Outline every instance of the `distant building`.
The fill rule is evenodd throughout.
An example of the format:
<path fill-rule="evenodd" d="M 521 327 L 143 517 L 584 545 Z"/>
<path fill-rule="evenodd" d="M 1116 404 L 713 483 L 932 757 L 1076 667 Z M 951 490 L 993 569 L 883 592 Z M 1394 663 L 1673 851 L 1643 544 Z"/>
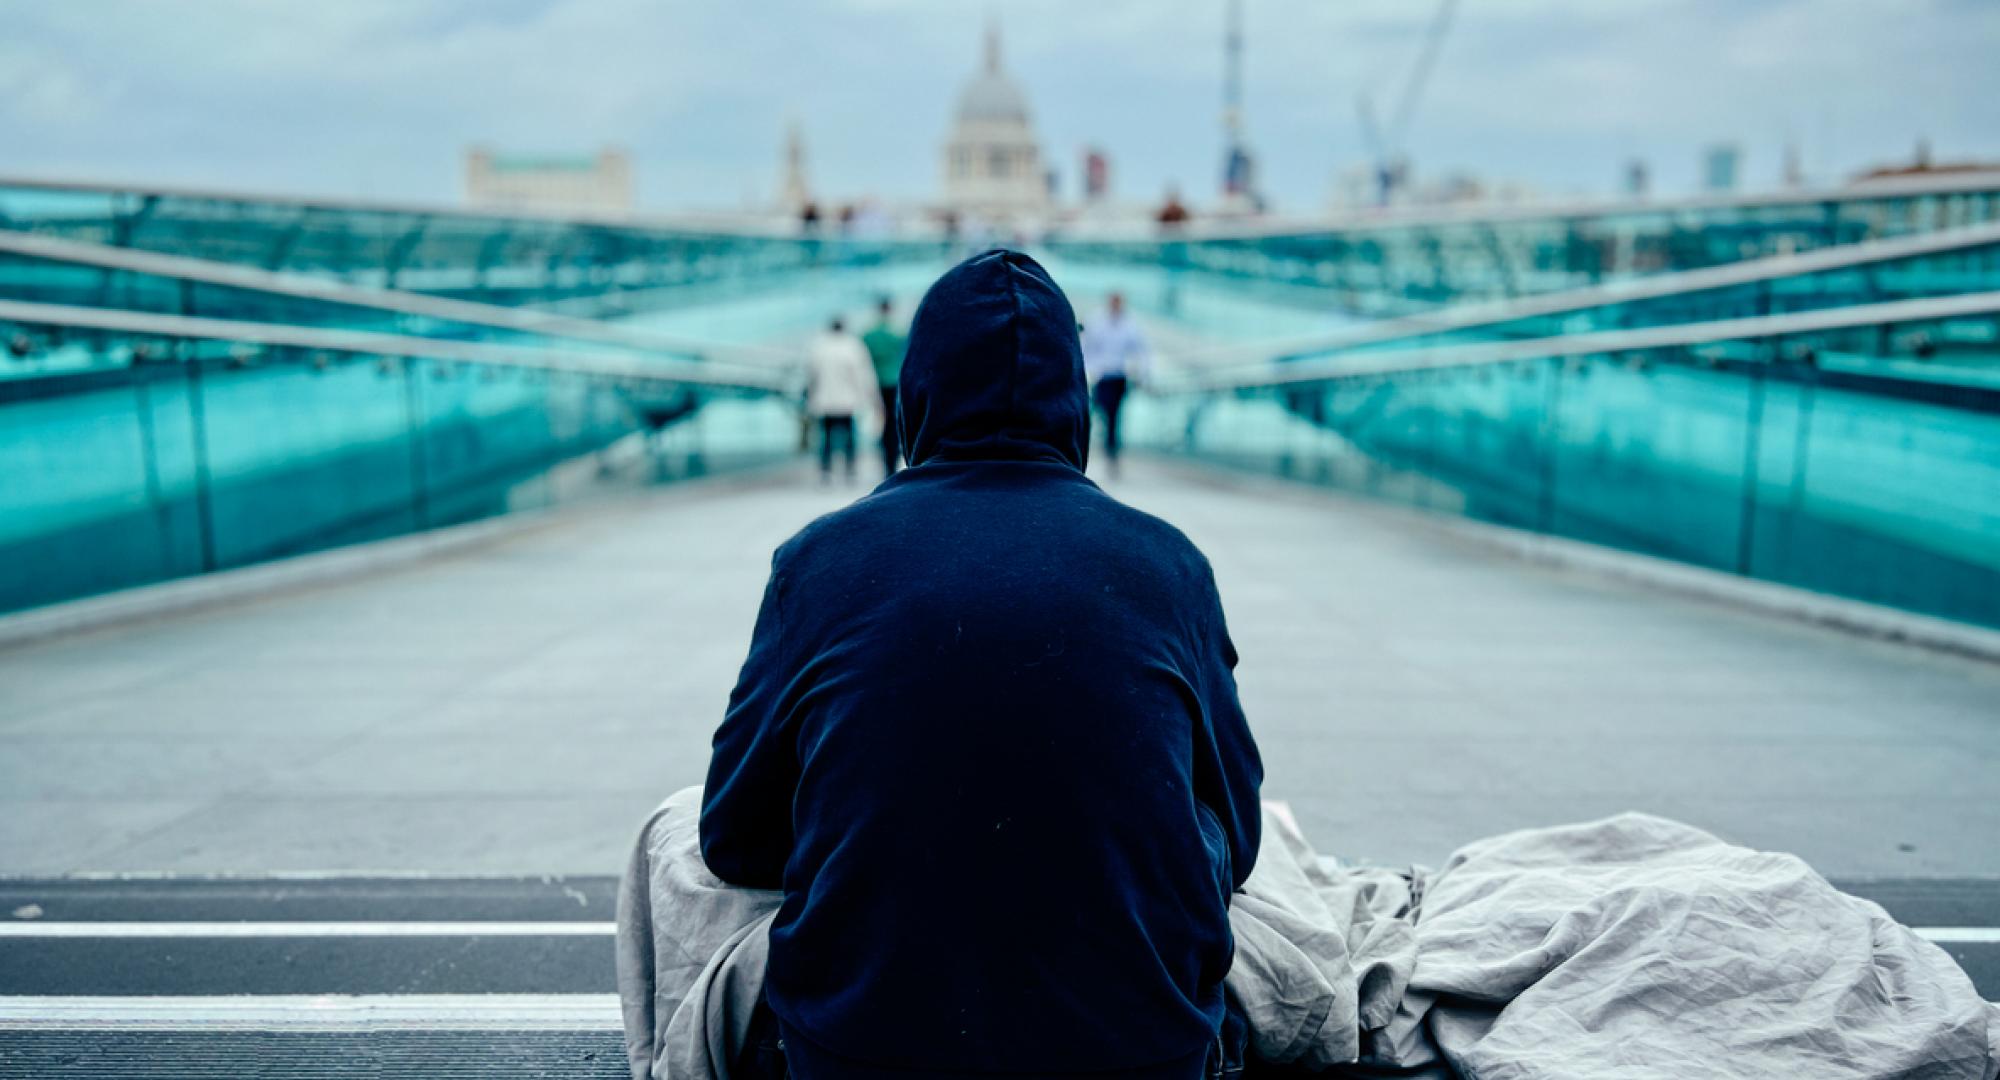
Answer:
<path fill-rule="evenodd" d="M 1111 189 L 1111 164 L 1107 153 L 1098 147 L 1090 147 L 1085 150 L 1083 165 L 1083 197 L 1086 202 L 1098 202 L 1108 197 Z"/>
<path fill-rule="evenodd" d="M 620 149 L 606 148 L 591 156 L 566 156 L 503 154 L 481 145 L 468 150 L 465 156 L 465 192 L 468 203 L 484 206 L 626 211 L 633 208 L 632 166 L 628 155 Z"/>
<path fill-rule="evenodd" d="M 1226 151 L 1223 182 L 1223 200 L 1225 207 L 1242 212 L 1253 212 L 1262 208 L 1262 199 L 1257 193 L 1255 159 L 1247 147 L 1237 142 Z"/>
<path fill-rule="evenodd" d="M 1355 163 L 1341 168 L 1333 176 L 1329 191 L 1328 206 L 1335 211 L 1351 211 L 1375 205 L 1375 171 L 1372 165 Z"/>
<path fill-rule="evenodd" d="M 1804 186 L 1805 176 L 1802 153 L 1797 142 L 1788 138 L 1784 143 L 1781 179 L 1783 186 L 1793 188 Z"/>
<path fill-rule="evenodd" d="M 1486 182 L 1474 174 L 1458 171 L 1446 175 L 1442 178 L 1424 185 L 1418 193 L 1418 201 L 1426 204 L 1445 205 L 1457 205 L 1476 204 L 1492 200 Z"/>
<path fill-rule="evenodd" d="M 952 131 L 944 149 L 944 202 L 950 210 L 998 216 L 1042 210 L 1048 203 L 1048 190 L 1040 150 L 1024 94 L 1002 70 L 998 30 L 988 27 L 983 68 L 960 92 Z"/>
<path fill-rule="evenodd" d="M 1851 177 L 1854 183 L 1942 174 L 1966 174 L 2000 172 L 2000 161 L 1978 161 L 1938 162 L 1934 160 L 1929 139 L 1919 139 L 1910 163 L 1869 168 Z"/>
<path fill-rule="evenodd" d="M 790 212 L 797 212 L 812 201 L 810 185 L 807 178 L 804 142 L 800 126 L 795 122 L 788 126 L 783 155 L 783 179 L 779 203 Z"/>
<path fill-rule="evenodd" d="M 1718 144 L 1708 148 L 1704 153 L 1703 164 L 1704 188 L 1712 192 L 1729 192 L 1737 189 L 1741 157 L 1740 148 L 1733 144 Z"/>
<path fill-rule="evenodd" d="M 1627 162 L 1622 186 L 1624 195 L 1633 199 L 1645 199 L 1650 191 L 1650 169 L 1645 159 L 1635 158 Z"/>
<path fill-rule="evenodd" d="M 1262 211 L 1263 202 L 1257 187 L 1255 159 L 1246 143 L 1243 128 L 1242 61 L 1243 55 L 1242 0 L 1230 0 L 1227 9 L 1227 23 L 1224 41 L 1223 137 L 1225 150 L 1222 183 L 1221 209 L 1227 213 L 1254 213 Z"/>

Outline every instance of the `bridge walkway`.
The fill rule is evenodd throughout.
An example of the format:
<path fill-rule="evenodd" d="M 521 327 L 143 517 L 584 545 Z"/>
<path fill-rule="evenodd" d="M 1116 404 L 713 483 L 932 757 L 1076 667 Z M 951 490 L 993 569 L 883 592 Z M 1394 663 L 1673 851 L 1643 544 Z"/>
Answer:
<path fill-rule="evenodd" d="M 0 873 L 420 870 L 437 873 L 578 873 L 614 870 L 633 825 L 664 792 L 702 778 L 709 739 L 742 655 L 772 548 L 799 525 L 859 493 L 787 471 L 752 479 L 717 479 L 570 513 L 488 544 L 357 580 L 0 652 L 0 864 Z M 2000 805 L 1990 794 L 2000 755 L 2000 669 L 1521 560 L 1397 508 L 1221 473 L 1139 461 L 1109 489 L 1183 527 L 1212 557 L 1241 656 L 1240 689 L 1271 768 L 1266 794 L 1289 801 L 1315 843 L 1348 856 L 1433 862 L 1476 835 L 1636 808 L 1683 818 L 1746 844 L 1797 851 L 1834 876 L 2000 875 Z"/>
<path fill-rule="evenodd" d="M 665 488 L 565 512 L 492 540 L 376 574 L 0 651 L 0 973 L 0 1069 L 78 1076 L 157 1052 L 217 1054 L 215 1070 L 324 1053 L 323 1038 L 401 1024 L 403 1035 L 366 1044 L 411 1069 L 466 1050 L 465 1030 L 517 1033 L 479 1044 L 486 1075 L 618 1074 L 607 939 L 612 881 L 639 820 L 667 791 L 701 780 L 709 738 L 741 658 L 772 547 L 802 523 L 859 493 L 788 470 Z M 1183 527 L 1212 557 L 1241 654 L 1240 688 L 1269 766 L 1266 796 L 1286 801 L 1321 850 L 1382 862 L 1439 862 L 1459 843 L 1499 831 L 1639 809 L 1684 819 L 1751 846 L 1789 850 L 1940 938 L 1990 997 L 2000 997 L 2000 823 L 1990 781 L 2000 763 L 2000 667 L 1845 634 L 1589 572 L 1526 561 L 1475 535 L 1385 504 L 1143 459 L 1106 487 Z M 306 994 L 362 994 L 288 1051 L 219 1035 L 218 993 L 278 996 L 237 999 L 245 1024 Z M 80 1016 L 97 1014 L 132 1039 L 93 1042 Z M 214 1039 L 162 1043 L 143 1031 L 203 1031 Z"/>

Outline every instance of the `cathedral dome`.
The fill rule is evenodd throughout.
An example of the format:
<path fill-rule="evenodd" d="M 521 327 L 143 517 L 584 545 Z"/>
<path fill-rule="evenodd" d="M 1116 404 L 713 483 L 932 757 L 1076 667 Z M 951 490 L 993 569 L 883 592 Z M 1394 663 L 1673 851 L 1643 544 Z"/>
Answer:
<path fill-rule="evenodd" d="M 997 28 L 988 27 L 983 68 L 965 84 L 959 96 L 952 131 L 944 152 L 945 204 L 953 209 L 1001 215 L 1041 208 L 1047 200 L 1047 184 L 1025 94 L 1002 70 Z"/>
<path fill-rule="evenodd" d="M 992 66 L 966 84 L 959 97 L 956 118 L 960 124 L 971 122 L 1028 124 L 1030 120 L 1025 96 L 1011 80 Z"/>

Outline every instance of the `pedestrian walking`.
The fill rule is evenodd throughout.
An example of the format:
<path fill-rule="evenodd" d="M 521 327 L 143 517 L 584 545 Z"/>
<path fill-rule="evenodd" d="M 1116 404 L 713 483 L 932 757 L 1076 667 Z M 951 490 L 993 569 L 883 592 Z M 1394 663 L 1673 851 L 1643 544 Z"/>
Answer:
<path fill-rule="evenodd" d="M 881 405 L 882 425 L 880 447 L 885 475 L 892 475 L 897 471 L 900 452 L 900 433 L 897 406 L 897 389 L 907 343 L 907 337 L 896 330 L 892 323 L 893 300 L 885 295 L 879 302 L 876 322 L 862 337 L 872 363 Z"/>
<path fill-rule="evenodd" d="M 1134 382 L 1143 380 L 1150 361 L 1141 330 L 1126 310 L 1123 295 L 1113 291 L 1103 314 L 1083 327 L 1082 345 L 1087 375 L 1092 386 L 1093 401 L 1104 422 L 1104 451 L 1112 473 L 1117 473 L 1121 449 L 1120 415 L 1128 392 Z"/>
<path fill-rule="evenodd" d="M 844 320 L 835 316 L 826 332 L 818 336 L 808 351 L 808 381 L 806 413 L 818 423 L 820 438 L 820 471 L 822 483 L 830 482 L 835 448 L 839 446 L 847 479 L 853 481 L 856 469 L 855 427 L 858 415 L 874 410 L 873 375 L 866 347 L 845 329 Z"/>

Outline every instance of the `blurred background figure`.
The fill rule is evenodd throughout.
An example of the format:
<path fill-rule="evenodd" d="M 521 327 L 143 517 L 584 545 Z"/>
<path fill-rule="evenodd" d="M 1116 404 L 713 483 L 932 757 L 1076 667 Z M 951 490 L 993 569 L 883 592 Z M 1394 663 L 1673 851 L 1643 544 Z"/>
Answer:
<path fill-rule="evenodd" d="M 1191 217 L 1190 211 L 1182 201 L 1177 187 L 1169 187 L 1157 216 L 1157 221 L 1163 228 L 1176 229 L 1185 225 Z"/>
<path fill-rule="evenodd" d="M 873 376 L 867 348 L 845 329 L 844 320 L 836 316 L 809 349 L 806 411 L 818 424 L 820 440 L 820 482 L 830 483 L 836 442 L 843 458 L 845 476 L 851 483 L 856 473 L 855 429 L 857 417 L 874 408 Z"/>
<path fill-rule="evenodd" d="M 1114 292 L 1109 295 L 1105 311 L 1085 325 L 1082 339 L 1087 378 L 1092 387 L 1093 401 L 1103 418 L 1105 454 L 1112 473 L 1117 474 L 1121 446 L 1119 420 L 1125 398 L 1133 382 L 1143 380 L 1148 357 L 1146 346 L 1139 327 L 1126 311 L 1122 293 Z"/>
<path fill-rule="evenodd" d="M 900 435 L 897 407 L 897 389 L 907 343 L 906 336 L 898 332 L 892 322 L 893 299 L 885 295 L 879 301 L 876 321 L 864 334 L 862 340 L 873 366 L 881 407 L 881 424 L 880 447 L 885 476 L 892 475 L 897 471 L 900 452 Z"/>

